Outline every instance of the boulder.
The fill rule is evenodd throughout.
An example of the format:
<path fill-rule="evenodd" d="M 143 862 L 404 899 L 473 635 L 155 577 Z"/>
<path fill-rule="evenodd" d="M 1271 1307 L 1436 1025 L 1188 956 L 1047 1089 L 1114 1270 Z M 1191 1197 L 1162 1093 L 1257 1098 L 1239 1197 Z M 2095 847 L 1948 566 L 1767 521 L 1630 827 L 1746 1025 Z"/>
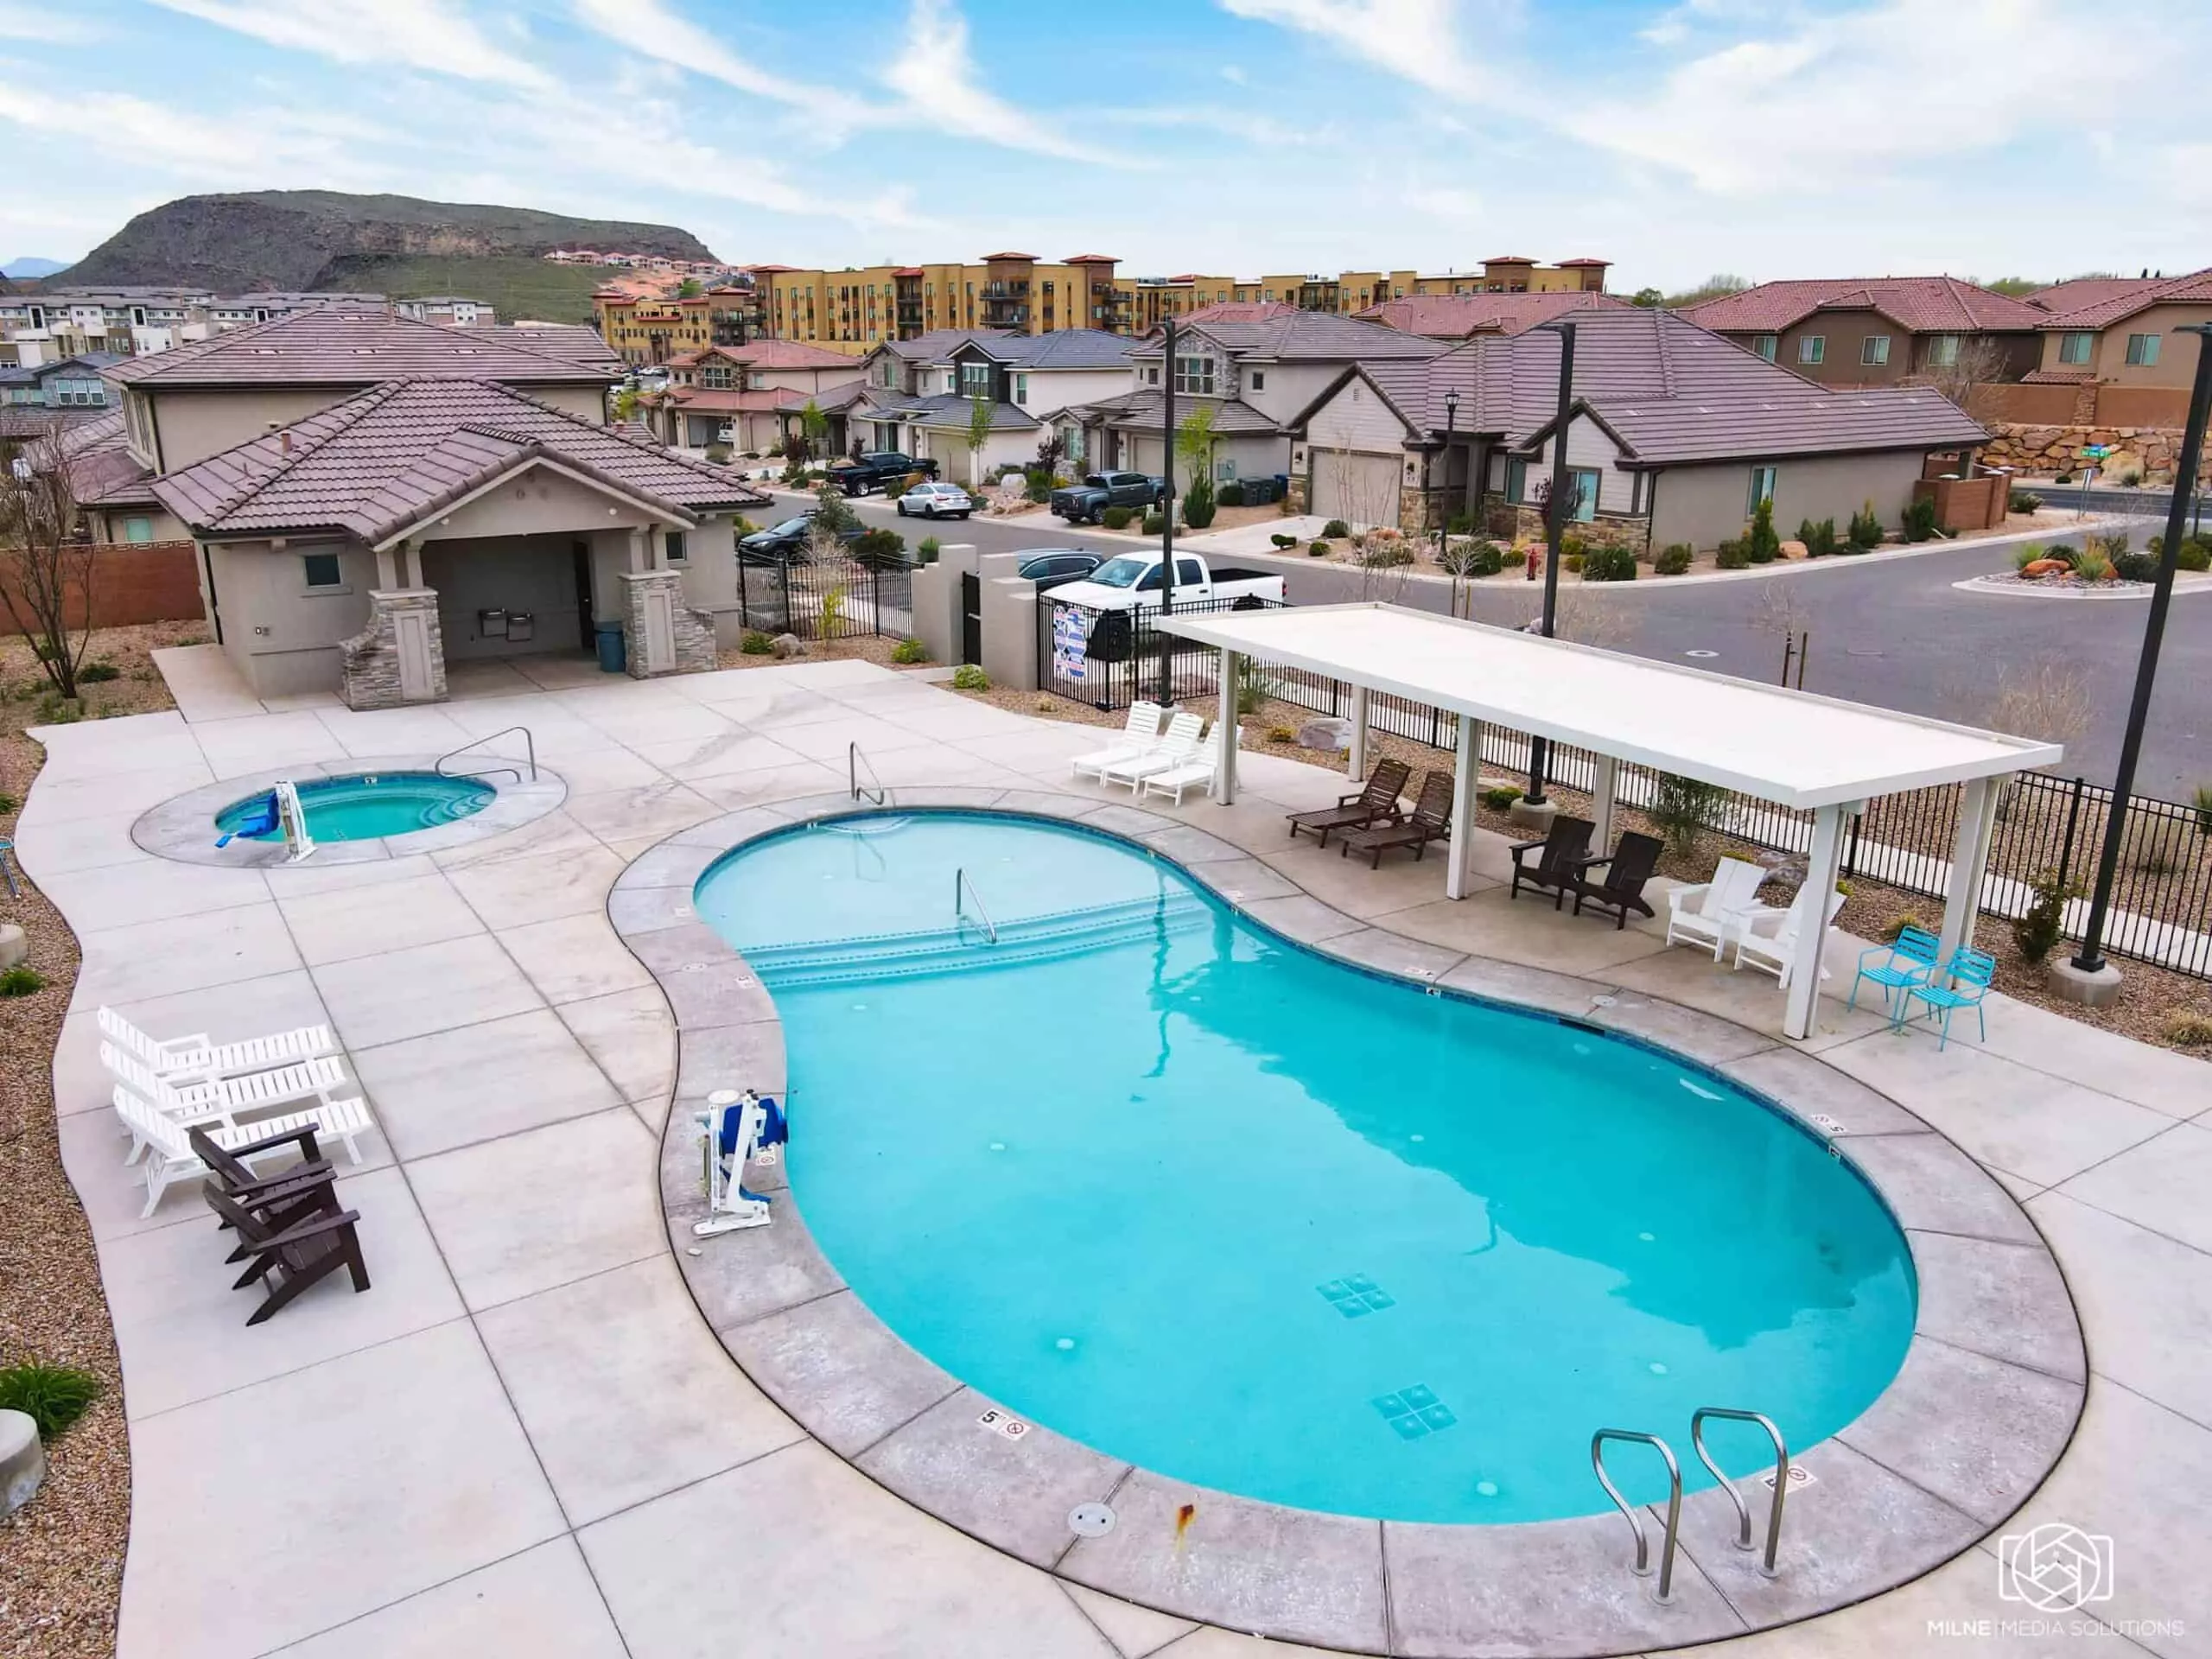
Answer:
<path fill-rule="evenodd" d="M 2071 565 L 2067 560 L 2056 558 L 2039 558 L 2021 568 L 2019 575 L 2029 579 L 2039 579 L 2046 575 L 2063 574 L 2070 570 Z"/>
<path fill-rule="evenodd" d="M 47 1465 L 35 1421 L 25 1412 L 0 1409 L 0 1516 L 10 1514 L 29 1501 L 43 1481 Z"/>
<path fill-rule="evenodd" d="M 1780 543 L 1780 556 L 1785 560 L 1804 560 L 1809 556 L 1809 550 L 1803 541 L 1786 538 Z"/>
<path fill-rule="evenodd" d="M 805 643 L 793 634 L 785 633 L 776 637 L 772 643 L 772 654 L 780 660 L 804 657 L 807 648 Z"/>
<path fill-rule="evenodd" d="M 13 967 L 24 961 L 28 953 L 27 939 L 22 927 L 13 924 L 0 924 L 0 971 Z"/>
<path fill-rule="evenodd" d="M 1351 741 L 1351 722 L 1347 720 L 1333 717 L 1321 717 L 1308 721 L 1299 728 L 1297 741 L 1300 747 L 1321 752 L 1339 753 L 1348 750 Z"/>

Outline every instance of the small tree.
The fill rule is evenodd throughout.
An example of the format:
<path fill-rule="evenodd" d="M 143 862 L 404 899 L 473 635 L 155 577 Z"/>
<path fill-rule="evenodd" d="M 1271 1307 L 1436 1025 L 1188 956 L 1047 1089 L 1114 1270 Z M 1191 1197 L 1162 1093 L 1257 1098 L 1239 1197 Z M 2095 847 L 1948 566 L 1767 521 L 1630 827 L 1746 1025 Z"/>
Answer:
<path fill-rule="evenodd" d="M 861 522 L 839 486 L 825 480 L 817 490 L 812 530 L 838 536 L 860 528 Z"/>
<path fill-rule="evenodd" d="M 1056 429 L 1048 429 L 1047 435 L 1039 443 L 1036 454 L 1036 465 L 1049 475 L 1057 472 L 1058 466 L 1065 453 L 1065 442 L 1060 432 Z"/>
<path fill-rule="evenodd" d="M 1644 308 L 1657 308 L 1664 304 L 1665 297 L 1662 290 L 1656 288 L 1647 286 L 1636 291 L 1630 300 L 1630 304 Z"/>
<path fill-rule="evenodd" d="M 1918 378 L 1949 399 L 1976 421 L 1986 425 L 2002 419 L 2002 378 L 2008 360 L 2005 348 L 1992 338 L 1976 337 L 1960 341 L 1951 363 L 1926 367 Z"/>
<path fill-rule="evenodd" d="M 1175 457 L 1183 462 L 1185 474 L 1194 488 L 1200 479 L 1205 480 L 1211 493 L 1214 454 L 1219 440 L 1216 412 L 1211 405 L 1196 404 L 1178 424 L 1175 442 Z"/>
<path fill-rule="evenodd" d="M 13 624 L 31 643 L 39 664 L 55 692 L 66 699 L 78 696 L 78 671 L 89 644 L 94 580 L 93 548 L 75 539 L 79 510 L 73 458 L 65 448 L 63 427 L 58 423 L 11 451 L 0 445 L 0 597 Z M 82 623 L 73 637 L 72 617 Z"/>
<path fill-rule="evenodd" d="M 1773 562 L 1780 555 L 1780 540 L 1773 523 L 1773 506 L 1770 496 L 1760 501 L 1755 509 L 1746 539 L 1746 550 L 1751 563 L 1761 564 Z"/>
<path fill-rule="evenodd" d="M 1729 792 L 1722 786 L 1664 772 L 1659 776 L 1653 801 L 1644 810 L 1676 855 L 1688 855 L 1705 830 L 1714 827 Z"/>
<path fill-rule="evenodd" d="M 827 453 L 830 429 L 829 416 L 810 397 L 800 410 L 801 436 L 804 447 L 801 460 Z"/>
<path fill-rule="evenodd" d="M 969 456 L 969 480 L 971 486 L 980 484 L 980 455 L 988 444 L 994 427 L 995 404 L 988 393 L 979 391 L 971 397 L 969 419 L 963 440 Z"/>

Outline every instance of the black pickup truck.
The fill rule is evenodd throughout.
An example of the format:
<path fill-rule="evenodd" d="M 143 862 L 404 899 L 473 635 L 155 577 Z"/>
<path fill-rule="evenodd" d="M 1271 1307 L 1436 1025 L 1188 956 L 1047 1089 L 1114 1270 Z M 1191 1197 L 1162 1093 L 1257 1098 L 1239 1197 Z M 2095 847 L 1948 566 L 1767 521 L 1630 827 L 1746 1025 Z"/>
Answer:
<path fill-rule="evenodd" d="M 1164 479 L 1133 472 L 1116 472 L 1087 474 L 1079 484 L 1051 492 L 1050 512 L 1071 524 L 1098 522 L 1106 509 L 1123 505 L 1140 512 L 1150 509 L 1166 501 L 1168 489 Z"/>
<path fill-rule="evenodd" d="M 866 454 L 831 469 L 828 478 L 849 497 L 858 497 L 902 481 L 917 473 L 934 479 L 938 467 L 934 460 L 918 460 L 899 452 L 875 452 Z"/>

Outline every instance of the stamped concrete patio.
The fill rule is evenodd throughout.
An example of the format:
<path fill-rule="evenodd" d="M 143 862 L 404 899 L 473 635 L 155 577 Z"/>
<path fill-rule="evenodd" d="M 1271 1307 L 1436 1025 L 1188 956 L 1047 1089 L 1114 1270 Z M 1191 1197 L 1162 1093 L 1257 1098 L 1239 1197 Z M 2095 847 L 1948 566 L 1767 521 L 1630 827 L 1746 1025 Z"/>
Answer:
<path fill-rule="evenodd" d="M 1057 1580 L 912 1509 L 798 1428 L 733 1364 L 685 1291 L 661 1216 L 658 1149 L 677 1077 L 669 1002 L 607 919 L 615 878 L 647 849 L 730 810 L 842 790 L 852 741 L 890 786 L 1062 791 L 1067 757 L 1098 734 L 1015 716 L 866 664 L 821 663 L 638 683 L 566 670 L 435 708 L 365 714 L 311 705 L 271 710 L 223 689 L 196 658 L 176 664 L 185 712 L 55 728 L 17 839 L 24 863 L 77 929 L 85 965 L 54 1070 L 65 1159 L 94 1229 L 126 1376 L 135 1490 L 119 1649 L 124 1656 L 507 1653 L 587 1656 L 931 1655 L 1208 1659 L 1300 1650 L 1177 1620 Z M 2115 1540 L 2117 1593 L 2071 1650 L 2212 1654 L 2212 1553 L 2200 1517 L 2211 1477 L 2212 1093 L 2203 1065 L 1993 998 L 1986 1046 L 1893 1036 L 1828 999 L 1809 1050 L 1948 1134 L 2026 1205 L 2064 1270 L 2088 1338 L 2087 1414 L 2058 1470 L 2007 1529 L 2058 1520 Z M 91 1010 L 108 1001 L 151 1030 L 227 1035 L 330 1019 L 384 1128 L 340 1189 L 359 1211 L 376 1288 L 357 1298 L 333 1281 L 250 1332 L 202 1208 L 181 1187 L 144 1223 L 95 1055 Z M 1613 987 L 1662 1029 L 1675 1002 L 1772 1033 L 1781 1007 L 1770 982 L 1726 972 L 1655 937 L 1509 903 L 1497 884 L 1447 904 L 1433 862 L 1370 871 L 1284 838 L 1281 814 L 1336 793 L 1338 779 L 1298 764 L 1248 756 L 1238 806 L 1192 802 L 1173 814 L 1249 850 L 1254 914 L 1321 901 L 1390 936 Z M 520 721 L 568 791 L 560 809 L 499 837 L 368 863 L 240 871 L 181 864 L 142 851 L 130 831 L 143 812 L 191 789 L 285 764 L 440 752 Z M 1842 1612 L 1722 1645 L 1745 1656 L 1953 1651 L 1961 1630 L 2033 1611 L 1999 1598 L 1994 1538 L 1922 1580 Z M 1993 1628 L 1967 1651 L 2050 1652 L 2049 1636 Z M 1485 842 L 1477 869 L 1499 874 L 1499 842 Z"/>

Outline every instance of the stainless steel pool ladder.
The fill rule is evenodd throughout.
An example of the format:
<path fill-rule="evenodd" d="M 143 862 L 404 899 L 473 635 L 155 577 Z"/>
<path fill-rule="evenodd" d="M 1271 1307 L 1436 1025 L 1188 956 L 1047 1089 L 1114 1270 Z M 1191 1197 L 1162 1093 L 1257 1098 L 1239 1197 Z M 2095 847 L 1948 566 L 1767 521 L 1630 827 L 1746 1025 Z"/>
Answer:
<path fill-rule="evenodd" d="M 1670 1484 L 1655 1599 L 1662 1605 L 1672 1605 L 1671 1580 L 1678 1539 L 1681 1496 L 1681 1476 L 1677 1460 L 1664 1440 L 1655 1433 L 1602 1427 L 1592 1437 L 1590 1455 L 1593 1471 L 1601 1486 L 1630 1524 L 1637 1545 L 1632 1571 L 1637 1576 L 1649 1576 L 1651 1571 L 1648 1538 L 1641 1518 L 1606 1474 L 1603 1448 L 1608 1440 L 1646 1443 L 1657 1450 L 1666 1465 Z"/>
<path fill-rule="evenodd" d="M 849 744 L 849 798 L 856 801 L 865 798 L 878 807 L 886 804 L 887 792 L 855 741 Z M 862 768 L 866 768 L 868 782 L 865 787 L 860 779 Z"/>
<path fill-rule="evenodd" d="M 1751 1550 L 1751 1516 L 1745 1501 L 1708 1452 L 1702 1437 L 1705 1421 L 1713 1418 L 1755 1423 L 1766 1431 L 1775 1450 L 1774 1493 L 1770 1508 L 1766 1537 L 1759 1572 L 1769 1578 L 1776 1576 L 1776 1565 L 1790 1468 L 1789 1451 L 1781 1431 L 1772 1421 L 1762 1414 L 1748 1410 L 1707 1406 L 1694 1411 L 1690 1423 L 1694 1451 L 1734 1504 L 1738 1518 L 1737 1548 Z"/>
<path fill-rule="evenodd" d="M 537 777 L 533 739 L 527 727 L 517 725 L 473 741 L 448 752 L 436 760 L 434 770 L 438 776 L 485 777 L 506 772 L 515 777 L 518 783 L 524 780 L 523 772 L 511 765 L 474 768 L 461 772 L 448 772 L 448 762 L 474 748 L 506 735 L 519 734 L 524 737 L 529 781 L 536 781 Z"/>
<path fill-rule="evenodd" d="M 956 921 L 964 918 L 966 902 L 971 902 L 982 920 L 988 939 L 995 945 L 998 941 L 997 931 L 972 881 L 965 876 L 964 866 L 956 869 Z"/>

